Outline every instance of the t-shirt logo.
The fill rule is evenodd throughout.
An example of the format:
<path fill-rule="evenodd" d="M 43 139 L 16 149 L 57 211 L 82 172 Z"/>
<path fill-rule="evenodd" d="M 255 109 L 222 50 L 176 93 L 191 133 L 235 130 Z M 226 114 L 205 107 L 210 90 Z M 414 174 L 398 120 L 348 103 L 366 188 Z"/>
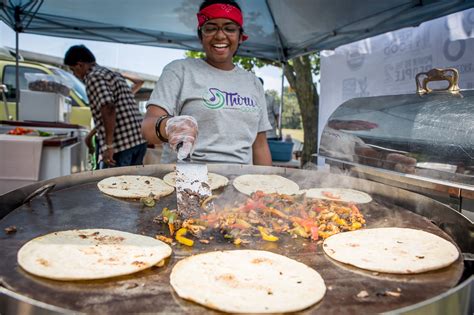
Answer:
<path fill-rule="evenodd" d="M 239 93 L 222 91 L 216 88 L 210 88 L 207 96 L 203 96 L 204 105 L 210 109 L 234 109 L 242 111 L 259 111 L 259 107 L 254 99 L 250 97 L 246 96 L 241 96 Z"/>

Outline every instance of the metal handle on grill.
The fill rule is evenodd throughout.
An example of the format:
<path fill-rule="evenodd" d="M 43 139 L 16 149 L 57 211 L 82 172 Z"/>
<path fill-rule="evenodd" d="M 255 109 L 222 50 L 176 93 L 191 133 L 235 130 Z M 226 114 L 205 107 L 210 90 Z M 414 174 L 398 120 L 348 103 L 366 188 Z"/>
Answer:
<path fill-rule="evenodd" d="M 415 78 L 416 82 L 417 89 L 417 93 L 421 95 L 430 93 L 434 91 L 446 91 L 453 94 L 458 94 L 460 90 L 459 85 L 458 87 L 459 75 L 458 70 L 454 68 L 449 68 L 443 69 L 435 68 L 426 72 L 422 72 L 417 74 Z M 431 89 L 427 87 L 428 83 L 434 81 L 448 81 L 449 84 L 447 88 L 441 89 Z M 420 83 L 420 79 L 423 76 L 427 76 L 421 81 Z"/>
<path fill-rule="evenodd" d="M 42 196 L 48 193 L 54 188 L 56 184 L 52 183 L 44 185 L 37 189 L 29 195 L 24 199 L 23 203 L 27 203 L 28 202 L 32 199 L 37 196 Z"/>

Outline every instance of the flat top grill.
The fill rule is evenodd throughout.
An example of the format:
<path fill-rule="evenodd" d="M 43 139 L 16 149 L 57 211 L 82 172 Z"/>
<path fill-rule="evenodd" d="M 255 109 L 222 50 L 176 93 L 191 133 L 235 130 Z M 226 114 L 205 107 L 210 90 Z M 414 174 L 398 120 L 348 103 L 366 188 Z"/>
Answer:
<path fill-rule="evenodd" d="M 307 309 L 303 313 L 335 314 L 360 312 L 375 313 L 392 310 L 417 303 L 440 294 L 455 286 L 460 281 L 463 271 L 462 255 L 454 264 L 440 270 L 416 275 L 394 275 L 369 272 L 333 261 L 325 255 L 320 244 L 310 240 L 285 237 L 279 243 L 267 242 L 257 239 L 253 243 L 238 247 L 222 237 L 218 237 L 208 245 L 195 242 L 195 246 L 191 248 L 178 244 L 174 246 L 172 255 L 161 268 L 155 267 L 132 275 L 103 280 L 91 281 L 63 282 L 45 279 L 28 274 L 18 266 L 16 256 L 20 247 L 32 238 L 58 230 L 93 228 L 109 228 L 151 236 L 168 233 L 167 227 L 153 222 L 153 218 L 160 214 L 163 207 L 176 208 L 176 194 L 162 198 L 154 208 L 144 208 L 139 201 L 122 200 L 102 194 L 97 188 L 98 179 L 110 176 L 110 172 L 95 172 L 89 182 L 83 181 L 51 192 L 48 197 L 38 197 L 12 211 L 0 221 L 0 230 L 14 224 L 18 229 L 17 233 L 8 235 L 1 233 L 0 241 L 0 284 L 11 291 L 44 303 L 74 311 L 93 313 L 113 313 L 146 312 L 187 313 L 210 312 L 207 308 L 179 298 L 169 284 L 169 275 L 176 262 L 189 255 L 216 250 L 250 249 L 266 250 L 284 255 L 306 264 L 319 272 L 325 281 L 328 291 L 321 302 Z M 359 206 L 367 221 L 367 228 L 384 227 L 407 227 L 427 231 L 454 242 L 449 236 L 428 219 L 394 203 L 387 198 L 372 192 L 373 202 Z M 322 180 L 329 175 L 313 171 L 285 170 L 282 175 L 299 183 L 301 188 L 322 187 Z M 238 175 L 250 173 L 276 173 L 275 168 L 210 166 L 208 170 L 227 176 L 231 181 Z M 222 200 L 246 198 L 235 190 L 231 183 L 219 191 Z M 162 177 L 171 169 L 155 166 L 151 172 L 149 168 L 146 175 Z M 370 296 L 361 299 L 356 295 L 364 289 Z M 399 297 L 388 295 L 386 291 L 401 292 Z M 113 171 L 129 174 L 134 172 L 130 169 Z M 347 182 L 339 182 L 339 188 L 343 186 L 354 179 L 347 178 Z M 338 180 L 346 178 L 342 176 L 332 175 Z"/>

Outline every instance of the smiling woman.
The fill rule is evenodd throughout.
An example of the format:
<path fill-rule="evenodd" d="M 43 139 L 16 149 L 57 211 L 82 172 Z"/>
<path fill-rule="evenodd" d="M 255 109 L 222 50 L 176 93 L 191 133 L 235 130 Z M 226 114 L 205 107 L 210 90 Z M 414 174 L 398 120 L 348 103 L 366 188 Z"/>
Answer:
<path fill-rule="evenodd" d="M 205 59 L 190 59 L 174 61 L 165 67 L 147 105 L 147 113 L 142 125 L 142 131 L 146 139 L 151 143 L 167 143 L 163 149 L 161 163 L 173 163 L 177 158 L 187 157 L 191 152 L 191 158 L 203 162 L 250 164 L 271 165 L 271 158 L 266 138 L 265 131 L 271 129 L 266 112 L 266 105 L 263 87 L 255 75 L 234 65 L 233 58 L 242 42 L 248 38 L 243 29 L 243 17 L 239 6 L 232 0 L 209 0 L 202 3 L 197 14 L 197 33 L 205 53 Z M 176 153 L 177 147 L 181 142 L 180 151 Z"/>

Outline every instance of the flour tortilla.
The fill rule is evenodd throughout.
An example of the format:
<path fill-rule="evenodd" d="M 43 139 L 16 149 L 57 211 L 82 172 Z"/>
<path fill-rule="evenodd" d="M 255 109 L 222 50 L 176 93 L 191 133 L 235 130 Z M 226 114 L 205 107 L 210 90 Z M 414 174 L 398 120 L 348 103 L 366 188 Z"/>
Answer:
<path fill-rule="evenodd" d="M 316 303 L 322 299 L 326 291 L 326 287 L 323 279 L 315 270 L 301 263 L 284 256 L 265 251 L 249 250 L 234 250 L 211 252 L 189 257 L 178 262 L 174 267 L 170 276 L 171 285 L 180 297 L 193 301 L 216 310 L 233 313 L 271 313 L 292 312 L 302 310 Z"/>
<path fill-rule="evenodd" d="M 208 173 L 208 182 L 211 188 L 211 190 L 215 190 L 222 187 L 226 186 L 228 184 L 229 180 L 225 177 L 221 175 L 213 173 Z M 176 172 L 171 172 L 167 174 L 166 174 L 163 179 L 165 183 L 173 187 L 175 187 L 176 181 Z"/>
<path fill-rule="evenodd" d="M 326 254 L 337 261 L 368 270 L 387 273 L 406 274 L 414 274 L 443 268 L 451 264 L 458 259 L 459 251 L 452 243 L 438 236 L 424 231 L 406 228 L 373 228 L 341 233 L 331 236 L 324 241 L 323 248 Z"/>
<path fill-rule="evenodd" d="M 361 204 L 364 203 L 368 203 L 372 201 L 371 196 L 366 193 L 357 190 L 344 188 L 311 188 L 313 189 L 301 190 L 300 193 L 306 193 L 307 198 L 322 199 L 336 201 L 348 202 Z M 323 192 L 328 192 L 334 195 L 340 196 L 340 198 L 332 198 L 324 195 Z"/>
<path fill-rule="evenodd" d="M 85 229 L 81 230 L 70 230 L 51 233 L 31 240 L 21 247 L 17 255 L 19 265 L 29 273 L 42 277 L 58 280 L 83 280 L 100 279 L 131 274 L 145 269 L 157 264 L 170 255 L 172 251 L 170 246 L 160 241 L 150 237 L 120 231 L 105 229 Z"/>
<path fill-rule="evenodd" d="M 245 194 L 250 195 L 257 191 L 261 191 L 265 193 L 274 193 L 291 195 L 295 194 L 299 192 L 299 188 L 298 184 L 290 180 L 278 175 L 264 175 L 249 174 L 245 175 L 242 175 L 234 179 L 233 184 L 236 189 L 241 192 Z"/>
<path fill-rule="evenodd" d="M 108 195 L 121 198 L 137 198 L 148 197 L 152 194 L 155 199 L 171 194 L 174 190 L 173 188 L 168 185 L 162 180 L 156 177 L 132 175 L 122 175 L 124 176 L 109 177 L 102 180 L 98 183 L 99 190 Z"/>

